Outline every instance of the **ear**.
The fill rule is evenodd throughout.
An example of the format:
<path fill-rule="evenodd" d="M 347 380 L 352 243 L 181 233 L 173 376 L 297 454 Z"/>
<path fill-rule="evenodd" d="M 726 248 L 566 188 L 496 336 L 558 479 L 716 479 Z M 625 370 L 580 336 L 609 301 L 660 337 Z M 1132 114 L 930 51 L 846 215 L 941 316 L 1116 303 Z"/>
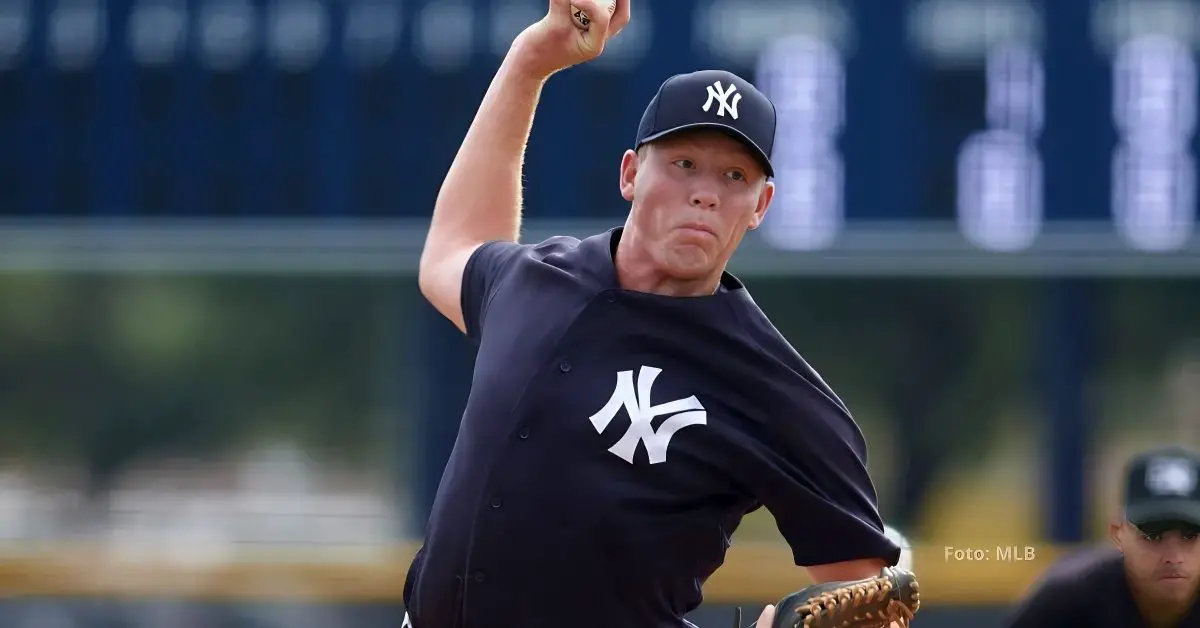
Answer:
<path fill-rule="evenodd" d="M 1110 537 L 1117 549 L 1123 552 L 1123 537 L 1122 535 L 1123 523 L 1115 519 L 1110 521 L 1109 528 Z"/>
<path fill-rule="evenodd" d="M 748 225 L 750 229 L 757 229 L 762 223 L 773 199 L 775 191 L 775 184 L 771 181 L 765 181 L 759 195 L 758 204 L 752 217 Z"/>
<path fill-rule="evenodd" d="M 639 164 L 639 158 L 636 152 L 632 150 L 626 150 L 622 157 L 619 182 L 621 194 L 624 200 L 631 202 L 634 200 L 635 182 Z"/>

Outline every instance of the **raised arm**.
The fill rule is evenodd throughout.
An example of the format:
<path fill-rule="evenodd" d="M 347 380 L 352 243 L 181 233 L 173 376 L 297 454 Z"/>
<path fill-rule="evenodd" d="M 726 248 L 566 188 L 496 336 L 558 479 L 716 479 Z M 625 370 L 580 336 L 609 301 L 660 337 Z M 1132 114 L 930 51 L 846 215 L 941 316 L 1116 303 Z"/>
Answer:
<path fill-rule="evenodd" d="M 552 74 L 600 55 L 607 40 L 621 30 L 629 19 L 628 0 L 551 0 L 547 16 L 523 31 L 513 43 L 489 87 L 441 187 L 435 205 L 419 268 L 419 284 L 422 294 L 440 312 L 466 332 L 462 301 L 463 273 L 473 253 L 485 242 L 496 240 L 515 242 L 519 236 L 522 203 L 521 178 L 525 150 L 543 85 Z M 570 9 L 572 3 L 593 18 L 586 31 L 577 26 Z"/>

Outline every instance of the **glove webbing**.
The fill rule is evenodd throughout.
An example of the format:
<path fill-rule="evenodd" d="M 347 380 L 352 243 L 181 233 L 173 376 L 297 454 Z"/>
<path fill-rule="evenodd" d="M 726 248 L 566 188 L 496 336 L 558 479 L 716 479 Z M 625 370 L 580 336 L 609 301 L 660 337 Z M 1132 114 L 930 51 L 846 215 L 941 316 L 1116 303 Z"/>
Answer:
<path fill-rule="evenodd" d="M 894 591 L 899 584 L 894 571 L 886 570 L 881 576 L 848 583 L 820 592 L 788 609 L 777 609 L 781 613 L 787 613 L 786 624 L 789 628 L 834 628 L 864 626 L 889 626 L 894 622 L 907 627 L 919 606 L 919 591 L 915 578 L 908 583 L 908 591 Z M 910 597 L 908 601 L 899 598 Z"/>
<path fill-rule="evenodd" d="M 794 628 L 817 628 L 873 625 L 888 626 L 894 622 L 907 627 L 920 605 L 918 583 L 914 580 L 910 583 L 912 608 L 896 598 L 888 600 L 895 583 L 893 576 L 883 575 L 871 579 L 853 582 L 821 593 L 791 609 L 777 608 L 776 613 L 795 613 L 798 620 L 790 625 Z M 734 608 L 733 628 L 742 628 L 742 610 L 740 606 Z M 874 604 L 881 607 L 863 609 Z"/>
<path fill-rule="evenodd" d="M 888 600 L 893 584 L 890 578 L 881 577 L 875 579 L 850 585 L 824 593 L 802 605 L 797 610 L 805 627 L 819 625 L 827 626 L 848 625 L 875 620 L 899 622 L 903 626 L 908 626 L 914 612 L 898 600 Z M 884 608 L 863 610 L 864 605 L 888 601 Z M 919 595 L 914 593 L 914 600 Z"/>

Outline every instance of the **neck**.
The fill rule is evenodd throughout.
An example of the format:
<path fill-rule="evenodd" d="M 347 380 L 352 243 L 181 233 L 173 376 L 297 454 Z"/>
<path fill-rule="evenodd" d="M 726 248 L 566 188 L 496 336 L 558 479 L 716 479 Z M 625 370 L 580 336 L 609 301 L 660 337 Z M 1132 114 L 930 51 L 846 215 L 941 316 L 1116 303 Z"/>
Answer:
<path fill-rule="evenodd" d="M 719 287 L 723 269 L 717 268 L 706 276 L 693 279 L 682 279 L 670 276 L 658 269 L 647 253 L 627 244 L 623 237 L 618 244 L 614 262 L 617 280 L 622 289 L 672 297 L 692 297 L 709 296 L 715 294 Z"/>

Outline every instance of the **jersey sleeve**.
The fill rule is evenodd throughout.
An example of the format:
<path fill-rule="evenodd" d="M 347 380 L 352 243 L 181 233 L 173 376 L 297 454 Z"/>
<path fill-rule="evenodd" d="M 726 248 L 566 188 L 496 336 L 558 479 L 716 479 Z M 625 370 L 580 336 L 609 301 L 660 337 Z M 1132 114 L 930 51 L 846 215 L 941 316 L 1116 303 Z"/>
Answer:
<path fill-rule="evenodd" d="M 503 240 L 490 241 L 477 248 L 469 259 L 464 269 L 461 291 L 461 305 L 466 333 L 478 346 L 488 326 L 489 311 L 500 310 L 500 318 L 513 313 L 514 308 L 526 309 L 532 295 L 554 294 L 556 290 L 561 291 L 564 284 L 583 284 L 589 275 L 588 260 L 578 252 L 579 239 L 567 236 L 555 236 L 539 242 L 526 244 Z M 500 293 L 505 293 L 514 298 L 496 300 Z"/>
<path fill-rule="evenodd" d="M 488 306 L 513 269 L 517 260 L 528 246 L 512 241 L 497 240 L 484 243 L 473 252 L 464 269 L 461 291 L 461 307 L 467 335 L 476 345 L 480 342 L 483 330 L 486 326 L 486 315 Z"/>
<path fill-rule="evenodd" d="M 893 566 L 899 562 L 901 548 L 885 535 L 882 519 L 878 509 L 876 491 L 867 471 L 865 438 L 842 405 L 813 387 L 799 407 L 781 408 L 770 423 L 765 464 L 759 467 L 759 477 L 755 478 L 757 498 L 773 516 L 780 532 L 790 546 L 796 566 L 806 567 L 860 559 L 878 558 Z"/>

